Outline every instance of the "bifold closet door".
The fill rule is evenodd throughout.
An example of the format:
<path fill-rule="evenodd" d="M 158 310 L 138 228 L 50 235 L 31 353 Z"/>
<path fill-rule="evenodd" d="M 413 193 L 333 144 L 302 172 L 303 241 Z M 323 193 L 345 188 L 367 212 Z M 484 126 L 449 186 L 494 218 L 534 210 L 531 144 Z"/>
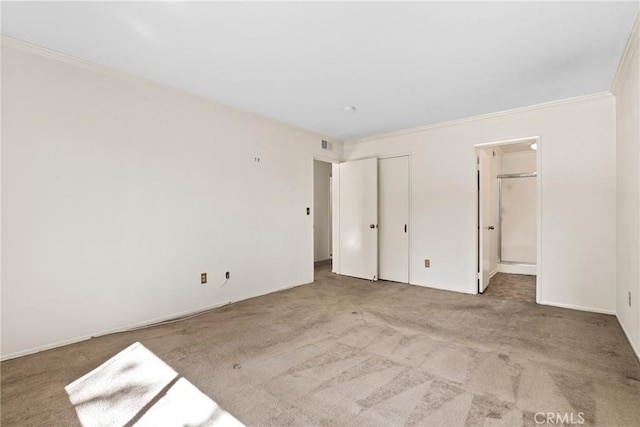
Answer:
<path fill-rule="evenodd" d="M 378 159 L 378 169 L 379 201 L 378 205 L 379 223 L 379 279 L 405 283 L 409 283 L 409 156 Z"/>

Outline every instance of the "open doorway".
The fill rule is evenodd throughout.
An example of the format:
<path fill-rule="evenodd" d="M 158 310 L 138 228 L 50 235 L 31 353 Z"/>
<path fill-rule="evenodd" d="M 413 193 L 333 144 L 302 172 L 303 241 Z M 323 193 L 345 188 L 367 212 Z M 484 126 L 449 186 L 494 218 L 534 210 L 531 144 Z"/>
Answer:
<path fill-rule="evenodd" d="M 475 147 L 477 170 L 477 273 L 478 293 L 514 301 L 535 302 L 540 301 L 540 250 L 540 179 L 539 174 L 540 144 L 539 137 L 505 142 L 479 145 Z"/>
<path fill-rule="evenodd" d="M 317 273 L 327 273 L 331 272 L 332 266 L 332 175 L 332 163 L 314 159 L 314 178 L 313 182 L 314 192 L 313 217 L 314 278 Z"/>

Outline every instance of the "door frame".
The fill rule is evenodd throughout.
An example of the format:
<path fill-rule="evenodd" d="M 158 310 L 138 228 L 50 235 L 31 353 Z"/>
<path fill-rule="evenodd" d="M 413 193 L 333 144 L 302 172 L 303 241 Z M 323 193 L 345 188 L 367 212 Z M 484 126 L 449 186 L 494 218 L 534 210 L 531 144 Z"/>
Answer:
<path fill-rule="evenodd" d="M 537 174 L 536 191 L 537 200 L 536 201 L 536 254 L 537 258 L 536 263 L 536 303 L 540 304 L 542 299 L 541 296 L 543 283 L 542 252 L 542 175 L 542 139 L 540 135 L 527 137 L 494 141 L 476 144 L 472 148 L 472 155 L 474 176 L 473 187 L 474 200 L 473 209 L 475 219 L 474 224 L 475 259 L 477 260 L 480 254 L 479 247 L 480 244 L 479 221 L 480 220 L 478 211 L 479 201 L 477 187 L 477 170 L 478 170 L 476 149 L 526 142 L 530 141 L 537 144 L 536 157 L 536 170 Z M 479 293 L 478 284 L 478 271 L 474 271 L 475 282 L 474 286 L 476 295 Z M 478 270 L 478 266 L 475 262 L 474 270 Z"/>

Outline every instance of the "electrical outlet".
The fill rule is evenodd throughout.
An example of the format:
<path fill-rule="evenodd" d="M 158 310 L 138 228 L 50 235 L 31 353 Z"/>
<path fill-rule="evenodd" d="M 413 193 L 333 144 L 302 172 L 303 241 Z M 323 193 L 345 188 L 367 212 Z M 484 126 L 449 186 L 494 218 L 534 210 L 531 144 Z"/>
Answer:
<path fill-rule="evenodd" d="M 207 273 L 201 273 L 201 284 L 206 284 L 207 282 Z"/>
<path fill-rule="evenodd" d="M 631 291 L 628 291 L 628 302 L 630 308 L 632 304 Z"/>
<path fill-rule="evenodd" d="M 425 264 L 425 268 L 430 268 L 430 261 L 429 259 L 425 259 L 424 266 Z"/>
<path fill-rule="evenodd" d="M 225 274 L 225 278 L 228 279 L 230 279 L 230 272 L 226 272 Z"/>

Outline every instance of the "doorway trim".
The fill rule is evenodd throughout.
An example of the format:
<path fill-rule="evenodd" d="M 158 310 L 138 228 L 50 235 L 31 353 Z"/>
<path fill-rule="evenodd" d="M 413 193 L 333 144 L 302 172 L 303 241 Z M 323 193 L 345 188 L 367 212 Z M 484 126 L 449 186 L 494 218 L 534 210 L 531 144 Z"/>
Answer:
<path fill-rule="evenodd" d="M 542 150 L 543 148 L 541 135 L 482 143 L 473 145 L 473 150 L 472 154 L 474 177 L 475 178 L 477 174 L 477 164 L 476 149 L 526 142 L 537 143 L 536 156 L 536 172 L 537 176 L 536 187 L 536 254 L 537 258 L 536 263 L 536 303 L 540 304 L 542 300 L 543 272 L 542 263 L 543 263 L 542 250 L 542 172 Z M 475 260 L 480 256 L 479 247 L 480 242 L 479 235 L 479 223 L 480 219 L 478 213 L 479 200 L 476 188 L 477 184 L 474 179 L 473 186 L 474 202 L 473 209 L 475 218 L 473 231 L 475 244 Z M 476 278 L 475 289 L 475 293 L 478 294 L 477 276 L 478 272 L 476 270 L 472 276 Z M 477 265 L 473 268 L 477 270 Z"/>

